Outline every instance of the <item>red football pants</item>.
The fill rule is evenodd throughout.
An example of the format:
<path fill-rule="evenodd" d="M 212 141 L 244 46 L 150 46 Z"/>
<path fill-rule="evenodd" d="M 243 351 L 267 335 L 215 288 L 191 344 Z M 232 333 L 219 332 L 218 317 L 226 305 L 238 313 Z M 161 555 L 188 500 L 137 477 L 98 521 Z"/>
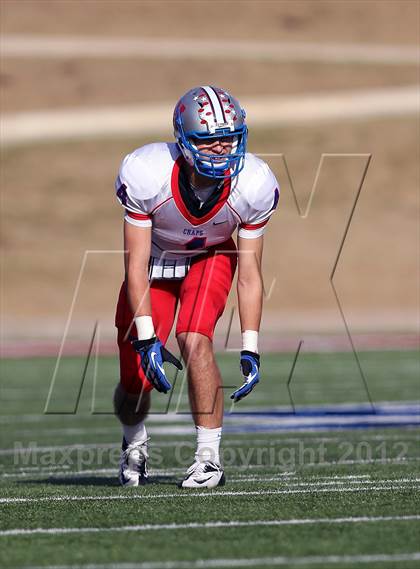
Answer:
<path fill-rule="evenodd" d="M 176 335 L 185 332 L 196 332 L 204 335 L 212 340 L 216 323 L 223 313 L 236 269 L 237 259 L 235 243 L 232 238 L 222 244 L 209 249 L 207 253 L 192 261 L 191 268 L 183 280 L 152 280 L 150 288 L 152 316 L 156 334 L 162 342 L 166 343 L 174 322 L 178 301 L 180 306 L 176 326 Z M 120 380 L 127 393 L 139 393 L 143 390 L 150 391 L 153 387 L 146 378 L 140 364 L 140 357 L 134 350 L 129 339 L 137 336 L 136 327 L 133 323 L 133 314 L 129 306 L 126 289 L 126 283 L 123 282 L 120 292 L 116 312 L 115 324 L 118 329 L 118 341 L 120 361 Z"/>

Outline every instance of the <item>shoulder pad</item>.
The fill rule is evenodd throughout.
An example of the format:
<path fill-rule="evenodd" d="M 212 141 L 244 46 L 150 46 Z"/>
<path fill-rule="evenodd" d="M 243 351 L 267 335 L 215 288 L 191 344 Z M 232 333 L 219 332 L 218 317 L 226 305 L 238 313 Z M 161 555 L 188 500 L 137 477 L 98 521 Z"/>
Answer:
<path fill-rule="evenodd" d="M 171 150 L 168 144 L 162 143 L 153 143 L 142 147 L 127 155 L 122 162 L 119 174 L 119 181 L 126 186 L 127 192 L 133 199 L 148 200 L 157 196 L 161 190 L 162 182 L 162 175 L 166 172 L 170 173 L 174 161 Z"/>
<path fill-rule="evenodd" d="M 255 210 L 264 211 L 274 209 L 277 205 L 279 189 L 279 185 L 273 173 L 265 161 L 252 154 L 247 152 L 245 166 L 241 174 L 242 178 L 241 182 L 244 188 L 244 193 L 247 203 Z"/>

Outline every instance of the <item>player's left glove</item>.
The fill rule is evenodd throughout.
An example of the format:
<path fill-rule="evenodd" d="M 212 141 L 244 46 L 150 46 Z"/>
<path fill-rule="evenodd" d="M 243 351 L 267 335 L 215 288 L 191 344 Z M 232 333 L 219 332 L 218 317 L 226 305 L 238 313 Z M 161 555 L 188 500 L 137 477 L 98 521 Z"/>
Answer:
<path fill-rule="evenodd" d="M 146 340 L 134 340 L 131 342 L 134 349 L 140 356 L 141 360 L 141 365 L 146 377 L 157 391 L 167 393 L 173 387 L 166 377 L 165 371 L 163 367 L 163 362 L 168 362 L 172 364 L 179 370 L 183 369 L 182 363 L 165 348 L 157 337 Z"/>
<path fill-rule="evenodd" d="M 259 371 L 260 365 L 260 358 L 258 354 L 246 350 L 241 351 L 240 368 L 245 380 L 242 386 L 231 395 L 231 399 L 235 402 L 239 401 L 251 392 L 260 379 Z"/>

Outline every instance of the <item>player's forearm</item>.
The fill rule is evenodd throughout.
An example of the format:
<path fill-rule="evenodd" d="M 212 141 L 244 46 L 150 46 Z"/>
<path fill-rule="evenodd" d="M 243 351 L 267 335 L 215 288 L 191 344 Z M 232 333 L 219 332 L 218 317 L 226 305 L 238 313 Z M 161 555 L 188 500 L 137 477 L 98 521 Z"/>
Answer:
<path fill-rule="evenodd" d="M 147 315 L 151 316 L 152 312 L 151 307 L 150 293 L 149 286 L 149 282 L 146 268 L 141 270 L 129 269 L 126 276 L 127 284 L 127 294 L 130 307 L 134 316 L 134 317 Z"/>
<path fill-rule="evenodd" d="M 151 306 L 148 275 L 148 266 L 150 254 L 151 242 L 151 228 L 140 228 L 125 222 L 124 227 L 125 270 L 126 276 L 128 301 L 134 317 L 141 316 L 151 316 Z"/>
<path fill-rule="evenodd" d="M 238 279 L 237 289 L 239 313 L 242 333 L 246 330 L 252 330 L 259 331 L 262 311 L 263 295 L 263 287 L 261 275 L 258 274 L 249 279 Z"/>

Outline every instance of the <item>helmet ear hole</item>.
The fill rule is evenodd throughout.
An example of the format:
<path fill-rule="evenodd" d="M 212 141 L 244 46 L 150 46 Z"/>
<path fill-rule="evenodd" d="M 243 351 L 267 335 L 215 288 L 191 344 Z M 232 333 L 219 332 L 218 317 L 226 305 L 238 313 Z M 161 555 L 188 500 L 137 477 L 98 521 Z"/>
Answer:
<path fill-rule="evenodd" d="M 187 148 L 185 146 L 182 141 L 178 141 L 178 146 L 180 149 L 183 156 L 186 161 L 190 166 L 194 167 L 195 163 L 194 157 L 192 152 Z"/>

